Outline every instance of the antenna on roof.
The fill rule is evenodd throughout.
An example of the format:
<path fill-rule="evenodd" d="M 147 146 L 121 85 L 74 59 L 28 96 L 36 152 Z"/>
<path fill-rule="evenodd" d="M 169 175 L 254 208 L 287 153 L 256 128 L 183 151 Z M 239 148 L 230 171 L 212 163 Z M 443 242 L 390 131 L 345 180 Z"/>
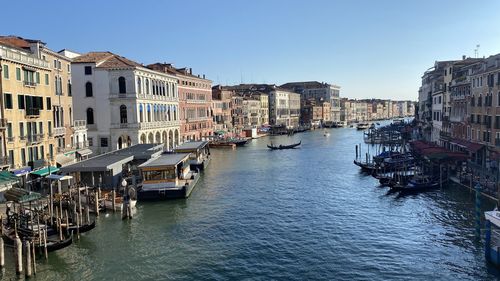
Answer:
<path fill-rule="evenodd" d="M 475 49 L 474 50 L 475 58 L 478 58 L 479 54 L 479 48 L 480 46 L 481 45 L 477 44 Z"/>

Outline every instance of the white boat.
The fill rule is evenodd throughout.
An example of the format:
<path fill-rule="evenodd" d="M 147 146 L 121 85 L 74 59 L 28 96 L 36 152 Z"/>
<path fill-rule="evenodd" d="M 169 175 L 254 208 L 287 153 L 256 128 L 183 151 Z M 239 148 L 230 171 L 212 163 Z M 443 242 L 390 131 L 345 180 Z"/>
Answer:
<path fill-rule="evenodd" d="M 485 214 L 485 218 L 493 224 L 498 227 L 500 227 L 500 211 L 496 210 L 490 211 L 486 211 Z"/>
<path fill-rule="evenodd" d="M 358 123 L 357 128 L 359 130 L 364 130 L 369 128 L 370 127 L 370 123 Z"/>
<path fill-rule="evenodd" d="M 326 131 L 324 131 L 324 135 L 325 137 L 329 137 L 330 135 L 330 133 Z"/>

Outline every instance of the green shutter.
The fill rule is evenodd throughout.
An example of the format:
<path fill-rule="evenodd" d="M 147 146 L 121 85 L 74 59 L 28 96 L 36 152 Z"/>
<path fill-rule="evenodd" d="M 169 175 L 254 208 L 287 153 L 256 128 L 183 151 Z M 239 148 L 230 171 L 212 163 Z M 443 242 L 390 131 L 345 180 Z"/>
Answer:
<path fill-rule="evenodd" d="M 49 75 L 47 74 L 45 74 L 45 85 L 49 85 Z"/>
<path fill-rule="evenodd" d="M 4 65 L 3 67 L 4 77 L 6 79 L 10 78 L 9 77 L 9 70 L 8 65 Z"/>
<path fill-rule="evenodd" d="M 38 72 L 36 72 L 36 83 L 39 84 L 40 84 L 40 73 Z"/>
<path fill-rule="evenodd" d="M 21 70 L 20 68 L 16 68 L 16 80 L 21 81 Z"/>

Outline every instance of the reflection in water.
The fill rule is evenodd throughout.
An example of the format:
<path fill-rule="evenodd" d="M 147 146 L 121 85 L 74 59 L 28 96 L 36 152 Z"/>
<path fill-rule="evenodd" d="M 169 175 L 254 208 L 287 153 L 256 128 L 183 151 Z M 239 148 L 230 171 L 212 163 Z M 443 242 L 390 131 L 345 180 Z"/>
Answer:
<path fill-rule="evenodd" d="M 331 130 L 331 137 L 325 138 L 322 130 L 291 136 L 270 137 L 251 141 L 247 146 L 236 150 L 211 149 L 213 160 L 189 199 L 154 203 L 139 203 L 136 216 L 131 221 L 122 221 L 119 214 L 99 217 L 97 228 L 86 234 L 71 247 L 50 255 L 48 262 L 40 262 L 36 280 L 72 279 L 93 280 L 113 279 L 118 280 L 168 279 L 181 280 L 215 279 L 220 280 L 252 278 L 294 280 L 350 280 L 354 279 L 387 280 L 482 279 L 493 278 L 497 273 L 485 264 L 481 242 L 474 238 L 474 194 L 455 186 L 450 186 L 438 191 L 401 197 L 378 185 L 378 181 L 360 171 L 352 162 L 354 155 L 354 145 L 362 142 L 362 133 L 350 128 Z M 271 142 L 287 144 L 301 141 L 303 145 L 297 150 L 269 151 L 265 145 Z M 8 265 L 7 277 L 12 277 L 13 265 Z M 485 209 L 492 209 L 491 203 L 483 202 Z"/>

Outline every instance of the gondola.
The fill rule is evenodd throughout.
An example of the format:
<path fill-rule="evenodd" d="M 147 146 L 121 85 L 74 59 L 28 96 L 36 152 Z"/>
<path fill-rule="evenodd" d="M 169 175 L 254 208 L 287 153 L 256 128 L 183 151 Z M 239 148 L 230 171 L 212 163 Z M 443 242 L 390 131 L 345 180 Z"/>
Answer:
<path fill-rule="evenodd" d="M 78 229 L 79 234 L 80 233 L 82 233 L 87 232 L 95 228 L 96 223 L 95 220 L 92 223 L 88 224 L 84 224 L 78 227 L 77 229 L 77 226 L 73 224 L 69 227 L 69 231 L 73 232 L 71 233 L 76 233 Z"/>
<path fill-rule="evenodd" d="M 289 149 L 293 149 L 301 145 L 301 141 L 298 142 L 300 143 L 297 143 L 289 145 L 283 145 L 275 146 L 271 144 L 272 145 L 267 145 L 268 148 L 272 150 L 276 150 Z"/>
<path fill-rule="evenodd" d="M 47 244 L 47 251 L 50 252 L 65 248 L 71 245 L 73 241 L 73 235 L 63 235 L 63 240 L 59 240 L 58 234 L 52 234 L 47 237 L 46 246 Z M 15 243 L 15 233 L 12 229 L 10 233 L 4 233 L 3 237 L 4 237 L 6 245 L 13 247 Z M 34 244 L 36 252 L 43 251 L 45 248 L 44 242 L 40 243 L 38 241 Z M 35 236 L 28 237 L 20 235 L 21 241 L 24 238 L 30 239 Z"/>

